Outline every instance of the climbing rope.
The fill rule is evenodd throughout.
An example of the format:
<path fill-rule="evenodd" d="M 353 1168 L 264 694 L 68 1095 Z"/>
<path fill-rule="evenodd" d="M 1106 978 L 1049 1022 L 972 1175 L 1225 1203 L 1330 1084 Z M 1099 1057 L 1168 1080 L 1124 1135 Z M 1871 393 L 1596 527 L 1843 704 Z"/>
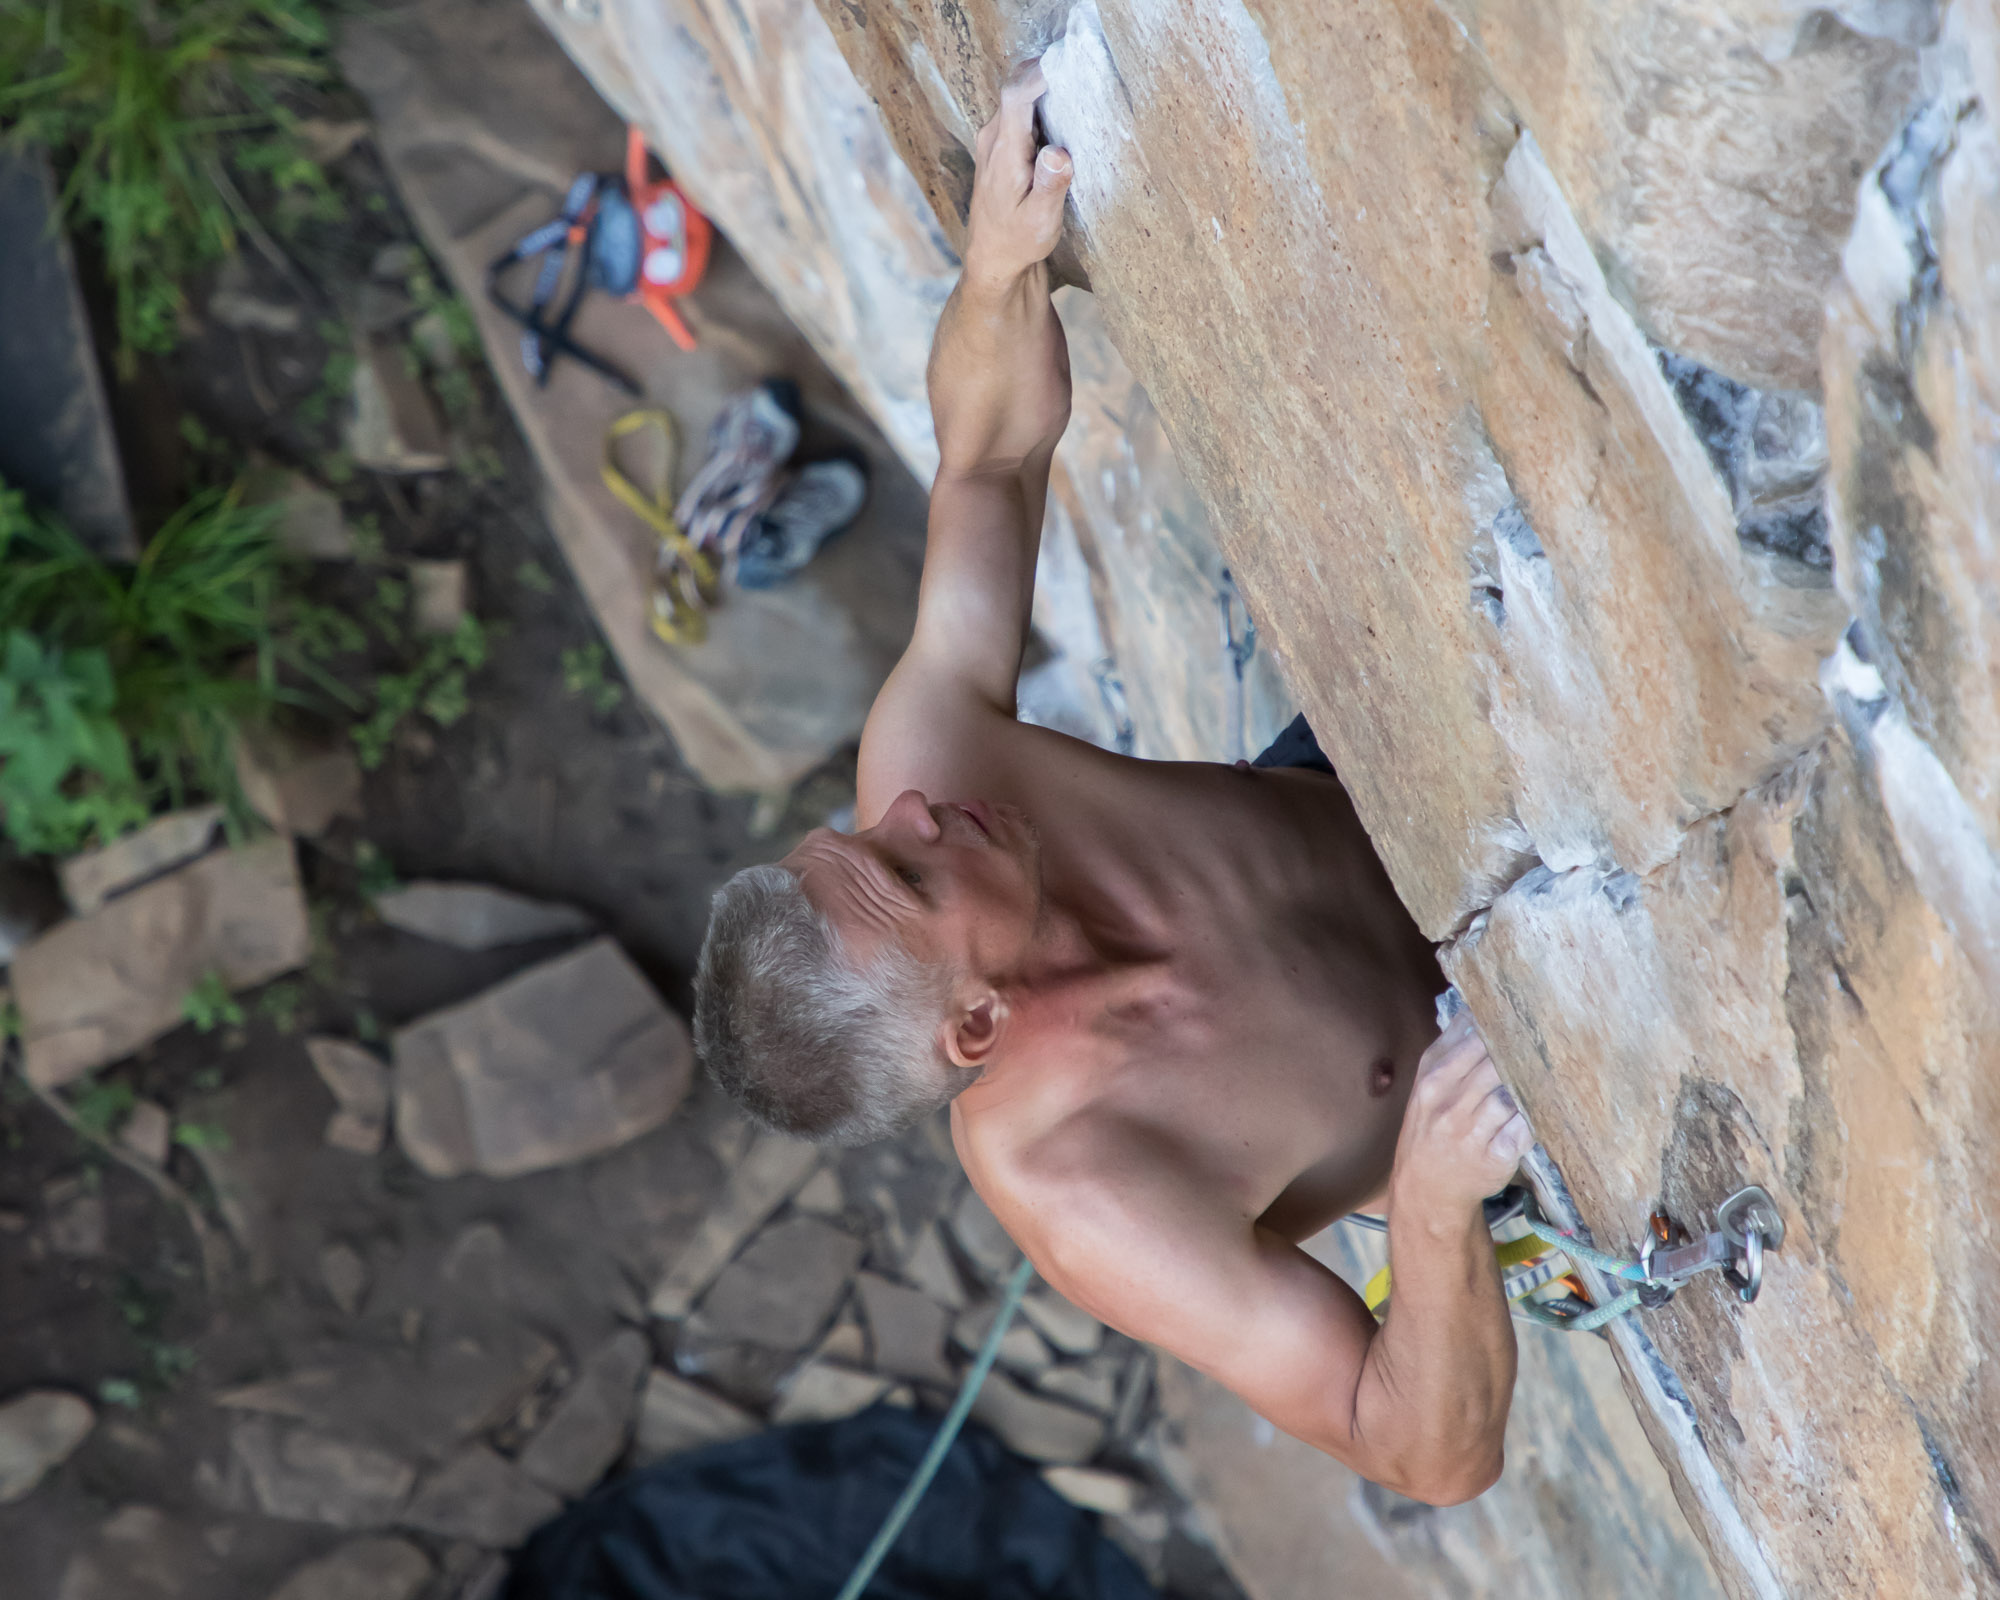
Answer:
<path fill-rule="evenodd" d="M 990 1329 L 916 1471 L 837 1596 L 837 1600 L 858 1600 L 896 1541 L 941 1466 L 998 1355 L 1002 1341 L 1035 1274 L 1032 1263 L 1024 1258 L 1014 1271 Z"/>

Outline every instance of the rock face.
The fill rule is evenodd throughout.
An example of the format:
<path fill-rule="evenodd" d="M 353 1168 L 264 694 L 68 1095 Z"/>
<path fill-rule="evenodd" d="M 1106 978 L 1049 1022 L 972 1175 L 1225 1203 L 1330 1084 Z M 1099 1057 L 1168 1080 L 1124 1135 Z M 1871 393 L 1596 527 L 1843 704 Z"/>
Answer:
<path fill-rule="evenodd" d="M 1084 564 L 1093 603 L 1065 616 L 1115 649 L 1112 732 L 1146 753 L 1225 755 L 1233 707 L 1179 659 L 1226 563 L 1419 923 L 1434 937 L 1544 1143 L 1532 1165 L 1548 1211 L 1629 1248 L 1658 1205 L 1695 1230 L 1744 1182 L 1769 1188 L 1788 1227 L 1754 1307 L 1706 1280 L 1609 1340 L 1663 1482 L 1606 1377 L 1525 1359 L 1521 1403 L 1541 1427 L 1489 1504 L 1439 1521 L 1363 1493 L 1358 1526 L 1394 1550 L 1412 1593 L 1576 1593 L 1619 1573 L 1641 1592 L 1773 1596 L 2000 1594 L 2000 1398 L 1986 1233 L 2000 1040 L 2000 296 L 2000 17 L 1993 0 L 1613 3 L 1360 0 L 1333 15 L 1306 0 L 827 1 L 822 23 L 797 0 L 606 2 L 547 14 L 563 41 L 660 146 L 913 461 L 919 369 L 971 179 L 967 148 L 1014 59 L 1045 55 L 1044 124 L 1077 162 L 1063 264 L 1080 404 L 1060 458 L 1047 565 Z M 1336 1554 L 1300 1548 L 1252 1585 L 1261 1595 L 1324 1593 Z M 1324 1520 L 1321 1492 L 1281 1478 L 1259 1504 L 1219 1497 L 1224 1523 L 1282 1506 Z M 1163 508 L 1204 507 L 1201 561 Z"/>
<path fill-rule="evenodd" d="M 57 1390 L 38 1390 L 14 1397 L 0 1407 L 0 1505 L 18 1500 L 33 1490 L 45 1476 L 77 1449 L 88 1435 L 95 1421 L 94 1409 L 78 1396 Z"/>

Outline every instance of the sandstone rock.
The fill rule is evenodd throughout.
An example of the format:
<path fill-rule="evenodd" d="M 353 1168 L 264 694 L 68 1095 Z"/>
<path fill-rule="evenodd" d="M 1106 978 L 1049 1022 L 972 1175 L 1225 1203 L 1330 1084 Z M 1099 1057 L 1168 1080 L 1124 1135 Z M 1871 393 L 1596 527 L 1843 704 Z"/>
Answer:
<path fill-rule="evenodd" d="M 968 1302 L 964 1285 L 937 1228 L 925 1225 L 920 1231 L 903 1265 L 903 1273 L 932 1300 L 951 1310 L 962 1310 Z"/>
<path fill-rule="evenodd" d="M 475 951 L 593 931 L 595 924 L 587 914 L 566 905 L 541 901 L 486 885 L 418 880 L 374 897 L 374 911 L 392 927 L 462 949 Z"/>
<path fill-rule="evenodd" d="M 732 1171 L 726 1192 L 678 1255 L 652 1297 L 649 1308 L 654 1317 L 676 1320 L 689 1314 L 703 1290 L 745 1241 L 801 1186 L 820 1161 L 820 1150 L 809 1142 L 761 1131 Z"/>
<path fill-rule="evenodd" d="M 1031 1380 L 1048 1370 L 1053 1360 L 1048 1346 L 1033 1329 L 1017 1315 L 1003 1334 L 997 1358 L 999 1366 Z M 985 1301 L 975 1304 L 959 1314 L 951 1323 L 952 1342 L 968 1353 L 977 1352 L 989 1334 L 999 1307 L 997 1302 Z"/>
<path fill-rule="evenodd" d="M 396 1520 L 417 1476 L 408 1461 L 272 1416 L 239 1416 L 230 1427 L 232 1458 L 244 1476 L 253 1508 L 280 1519 L 319 1522 L 346 1529 L 370 1529 L 388 1526 Z"/>
<path fill-rule="evenodd" d="M 762 1430 L 758 1418 L 705 1389 L 657 1368 L 650 1373 L 643 1393 L 634 1446 L 634 1463 L 640 1465 L 702 1446 L 747 1436 Z"/>
<path fill-rule="evenodd" d="M 749 1341 L 777 1350 L 800 1350 L 813 1340 L 830 1319 L 864 1253 L 864 1242 L 817 1218 L 800 1214 L 766 1228 L 722 1273 L 700 1303 L 699 1314 L 708 1330 L 725 1338 Z"/>
<path fill-rule="evenodd" d="M 416 633 L 431 636 L 448 635 L 456 629 L 468 610 L 468 570 L 465 562 L 457 560 L 411 560 L 407 565 L 411 594 L 411 626 Z"/>
<path fill-rule="evenodd" d="M 490 1548 L 505 1549 L 520 1545 L 535 1528 L 561 1511 L 561 1501 L 531 1480 L 521 1469 L 481 1443 L 464 1450 L 435 1473 L 424 1479 L 398 1519 L 402 1524 L 443 1538 L 462 1539 Z"/>
<path fill-rule="evenodd" d="M 269 1600 L 415 1600 L 432 1577 L 432 1565 L 421 1549 L 407 1541 L 393 1538 L 358 1539 L 337 1547 L 331 1554 L 309 1563 L 292 1573 L 271 1596 Z"/>
<path fill-rule="evenodd" d="M 568 1499 L 584 1493 L 605 1474 L 624 1450 L 638 1409 L 640 1381 L 649 1367 L 649 1345 L 643 1334 L 625 1329 L 588 1357 L 579 1375 L 518 1457 L 521 1470 L 541 1487 Z"/>
<path fill-rule="evenodd" d="M 1036 1376 L 1035 1386 L 1041 1392 L 1107 1416 L 1117 1409 L 1119 1372 L 1115 1364 L 1107 1360 L 1094 1360 L 1078 1364 L 1051 1367 Z"/>
<path fill-rule="evenodd" d="M 685 1093 L 693 1071 L 692 1047 L 684 1024 L 669 1012 L 613 941 L 601 939 L 522 974 L 476 998 L 397 1031 L 394 1040 L 394 1104 L 397 1141 L 423 1171 L 439 1179 L 475 1170 L 504 1178 L 584 1158 L 613 1148 L 665 1121 Z"/>
<path fill-rule="evenodd" d="M 220 805 L 207 805 L 159 817 L 108 845 L 64 860 L 57 868 L 64 895 L 78 916 L 94 912 L 112 897 L 208 851 L 224 818 Z"/>
<path fill-rule="evenodd" d="M 951 1311 L 919 1292 L 872 1273 L 861 1273 L 854 1283 L 868 1323 L 876 1369 L 891 1376 L 947 1390 L 955 1384 L 955 1375 L 945 1358 L 945 1342 L 951 1326 Z"/>
<path fill-rule="evenodd" d="M 775 1425 L 834 1421 L 854 1414 L 879 1401 L 891 1387 L 889 1379 L 878 1375 L 854 1371 L 817 1359 L 803 1367 L 790 1381 L 771 1417 Z"/>
<path fill-rule="evenodd" d="M 322 1284 L 335 1304 L 344 1314 L 352 1316 L 358 1313 L 368 1285 L 369 1275 L 367 1267 L 359 1253 L 347 1244 L 336 1242 L 322 1247 L 319 1260 Z"/>
<path fill-rule="evenodd" d="M 1143 1486 L 1136 1480 L 1124 1474 L 1105 1470 L 1068 1466 L 1049 1466 L 1041 1474 L 1045 1482 L 1070 1502 L 1086 1509 L 1113 1516 L 1128 1516 L 1137 1508 L 1143 1496 Z"/>
<path fill-rule="evenodd" d="M 12 986 L 20 1012 L 25 1071 L 43 1087 L 66 1083 L 155 1039 L 184 1021 L 184 999 L 205 976 L 216 975 L 232 990 L 257 985 L 303 964 L 311 948 L 306 910 L 289 841 L 267 839 L 243 848 L 216 852 L 116 898 L 92 914 L 57 926 L 18 953 L 12 967 Z"/>
<path fill-rule="evenodd" d="M 378 1153 L 386 1139 L 390 1097 L 388 1066 L 371 1051 L 352 1041 L 321 1035 L 306 1040 L 306 1050 L 318 1075 L 335 1098 L 338 1108 L 328 1123 L 325 1136 L 327 1144 L 362 1155 Z"/>
<path fill-rule="evenodd" d="M 171 1149 L 172 1119 L 166 1108 L 151 1100 L 137 1100 L 117 1132 L 119 1143 L 142 1159 L 157 1167 L 165 1164 Z"/>
<path fill-rule="evenodd" d="M 821 1167 L 794 1196 L 794 1204 L 800 1209 L 817 1215 L 838 1216 L 845 1210 L 845 1198 L 838 1175 L 829 1167 Z"/>
<path fill-rule="evenodd" d="M 208 316 L 222 327 L 240 332 L 253 332 L 280 336 L 298 334 L 304 325 L 299 306 L 256 294 L 246 260 L 240 254 L 229 257 L 207 299 Z"/>
<path fill-rule="evenodd" d="M 1025 1390 L 999 1371 L 991 1373 L 973 1406 L 972 1417 L 990 1428 L 1015 1452 L 1034 1461 L 1049 1464 L 1080 1464 L 1094 1456 L 1104 1440 L 1103 1419 L 1053 1400 L 1044 1399 Z"/>
<path fill-rule="evenodd" d="M 1045 1285 L 1038 1284 L 1022 1299 L 1022 1316 L 1058 1351 L 1067 1356 L 1078 1357 L 1092 1355 L 1102 1344 L 1106 1330 L 1097 1320 Z"/>
<path fill-rule="evenodd" d="M 235 771 L 246 801 L 263 820 L 282 833 L 318 838 L 340 818 L 359 819 L 362 814 L 360 769 L 351 743 L 344 739 L 317 740 L 273 727 L 239 729 L 234 752 Z"/>
<path fill-rule="evenodd" d="M 120 1507 L 95 1529 L 65 1567 L 55 1600 L 205 1600 L 217 1592 L 221 1566 L 199 1529 L 152 1506 L 131 1504 Z"/>
<path fill-rule="evenodd" d="M 447 441 L 434 404 L 413 369 L 407 352 L 399 342 L 378 336 L 364 337 L 357 346 L 350 409 L 343 432 L 343 444 L 356 463 L 371 470 L 399 475 L 443 471 L 449 464 Z"/>
<path fill-rule="evenodd" d="M 78 1396 L 60 1390 L 33 1390 L 0 1403 L 0 1506 L 22 1499 L 77 1449 L 89 1434 L 96 1418 L 93 1408 Z"/>
<path fill-rule="evenodd" d="M 1020 1251 L 976 1192 L 968 1187 L 954 1208 L 951 1219 L 952 1234 L 960 1248 L 990 1285 L 999 1285 L 1020 1260 Z"/>

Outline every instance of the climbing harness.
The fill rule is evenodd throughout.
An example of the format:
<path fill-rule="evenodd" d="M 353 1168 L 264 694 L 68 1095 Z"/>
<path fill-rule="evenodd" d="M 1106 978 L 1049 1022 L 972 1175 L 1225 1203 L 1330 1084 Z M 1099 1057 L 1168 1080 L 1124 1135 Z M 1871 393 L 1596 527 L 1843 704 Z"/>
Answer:
<path fill-rule="evenodd" d="M 998 1312 L 952 1403 L 913 1476 L 840 1591 L 837 1600 L 858 1600 L 899 1536 L 943 1462 L 998 1355 L 1000 1346 L 1035 1275 L 1032 1263 L 1024 1257 L 1009 1280 Z"/>
<path fill-rule="evenodd" d="M 687 537 L 672 513 L 671 486 L 675 452 L 675 428 L 669 413 L 657 408 L 640 408 L 617 419 L 607 432 L 600 474 L 607 488 L 653 530 L 659 541 L 649 607 L 650 626 L 664 642 L 687 645 L 701 643 L 707 632 L 707 609 L 715 604 L 719 594 L 716 568 L 710 557 Z M 649 429 L 658 435 L 659 447 L 655 453 L 652 489 L 641 488 L 623 471 L 617 456 L 621 440 Z"/>
<path fill-rule="evenodd" d="M 1633 1310 L 1661 1307 L 1693 1278 L 1708 1270 L 1720 1270 L 1745 1304 L 1755 1300 L 1761 1287 L 1764 1255 L 1781 1247 L 1785 1232 L 1782 1217 L 1767 1191 L 1753 1184 L 1732 1195 L 1717 1212 L 1717 1231 L 1691 1241 L 1660 1212 L 1636 1261 L 1600 1250 L 1537 1215 L 1525 1190 L 1508 1190 L 1523 1200 L 1498 1219 L 1488 1210 L 1505 1293 L 1516 1317 L 1545 1326 L 1573 1332 L 1592 1332 Z M 1579 1262 L 1628 1287 L 1603 1305 L 1591 1305 L 1574 1268 Z M 1391 1289 L 1391 1269 L 1385 1265 L 1368 1282 L 1362 1298 L 1379 1320 L 1384 1317 Z M 1362 1227 L 1384 1228 L 1379 1218 L 1353 1217 Z"/>
<path fill-rule="evenodd" d="M 1257 649 L 1257 634 L 1255 624 L 1229 570 L 1225 568 L 1221 571 L 1217 594 L 1221 626 L 1221 641 L 1225 662 L 1232 674 L 1228 709 L 1225 759 L 1233 761 L 1247 758 L 1246 736 L 1247 704 L 1246 670 Z"/>
<path fill-rule="evenodd" d="M 545 385 L 556 357 L 565 355 L 601 374 L 627 394 L 640 395 L 640 386 L 614 362 L 580 344 L 569 331 L 585 296 L 592 288 L 635 300 L 647 308 L 683 350 L 695 349 L 695 340 L 673 303 L 696 288 L 706 271 L 713 228 L 668 175 L 655 176 L 643 136 L 636 127 L 628 129 L 625 173 L 582 173 L 571 184 L 558 215 L 523 237 L 489 265 L 485 282 L 491 303 L 522 327 L 521 351 L 524 368 L 539 385 Z M 517 265 L 535 263 L 533 286 L 525 304 L 504 293 L 503 281 Z"/>

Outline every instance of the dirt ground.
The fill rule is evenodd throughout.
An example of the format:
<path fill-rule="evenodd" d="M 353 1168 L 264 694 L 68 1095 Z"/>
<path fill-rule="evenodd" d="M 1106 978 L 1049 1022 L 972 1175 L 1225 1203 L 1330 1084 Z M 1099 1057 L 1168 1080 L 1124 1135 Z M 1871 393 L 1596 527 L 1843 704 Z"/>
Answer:
<path fill-rule="evenodd" d="M 512 1456 L 621 1329 L 641 1329 L 654 1373 L 628 1462 L 683 1438 L 652 1409 L 672 1373 L 759 1424 L 781 1406 L 799 1366 L 837 1337 L 848 1363 L 884 1365 L 881 1327 L 855 1338 L 854 1271 L 910 1282 L 921 1243 L 942 1240 L 947 1277 L 976 1308 L 993 1283 L 942 1128 L 830 1159 L 732 1238 L 739 1266 L 755 1242 L 803 1219 L 853 1242 L 808 1341 L 771 1345 L 720 1326 L 704 1300 L 689 1317 L 648 1314 L 654 1286 L 739 1191 L 751 1133 L 702 1081 L 666 1125 L 603 1156 L 519 1178 L 427 1179 L 395 1146 L 363 1157 L 324 1142 L 333 1102 L 304 1051 L 312 1033 L 377 1044 L 396 1028 L 571 947 L 574 937 L 471 954 L 384 926 L 368 901 L 387 876 L 483 881 L 582 908 L 631 955 L 668 1003 L 684 1013 L 710 892 L 738 867 L 769 858 L 851 800 L 851 752 L 799 787 L 782 811 L 705 791 L 632 696 L 566 686 L 563 657 L 599 636 L 540 515 L 536 470 L 483 367 L 469 362 L 451 423 L 456 469 L 408 479 L 357 471 L 341 460 L 327 358 L 341 343 L 329 325 L 401 291 L 381 272 L 385 249 L 418 244 L 365 137 L 334 168 L 347 214 L 294 230 L 269 256 L 246 250 L 247 294 L 299 310 L 295 333 L 230 331 L 193 309 L 183 350 L 118 393 L 140 504 L 159 504 L 190 477 L 254 450 L 335 487 L 351 524 L 379 535 L 379 548 L 314 580 L 327 604 L 360 610 L 377 579 L 411 558 L 468 562 L 471 604 L 494 647 L 451 726 L 412 722 L 365 782 L 365 817 L 300 846 L 316 941 L 308 970 L 244 997 L 245 1021 L 209 1034 L 186 1026 L 104 1074 L 208 1133 L 170 1165 L 228 1247 L 221 1272 L 207 1271 L 185 1216 L 130 1171 L 64 1126 L 9 1074 L 0 1132 L 0 1396 L 54 1386 L 92 1399 L 98 1422 L 83 1446 L 26 1498 L 0 1508 L 0 1597 L 21 1600 L 266 1600 L 298 1567 L 373 1529 L 413 1541 L 430 1563 L 423 1600 L 490 1595 L 505 1540 L 355 1513 L 341 1497 L 377 1456 L 405 1464 L 424 1484 L 468 1449 Z M 1086 1358 L 1043 1349 L 1017 1372 L 1024 1390 L 1058 1368 L 1115 1386 L 1118 1399 L 1081 1455 L 1128 1477 L 1140 1494 L 1121 1534 L 1171 1594 L 1225 1597 L 1234 1588 L 1201 1543 L 1199 1519 L 1162 1477 L 1147 1394 L 1151 1358 L 1113 1335 Z M 326 1505 L 281 1515 L 257 1451 L 272 1429 L 345 1441 L 326 1469 Z M 905 1400 L 938 1404 L 945 1388 L 906 1376 Z M 359 113 L 335 95 L 329 117 Z"/>

